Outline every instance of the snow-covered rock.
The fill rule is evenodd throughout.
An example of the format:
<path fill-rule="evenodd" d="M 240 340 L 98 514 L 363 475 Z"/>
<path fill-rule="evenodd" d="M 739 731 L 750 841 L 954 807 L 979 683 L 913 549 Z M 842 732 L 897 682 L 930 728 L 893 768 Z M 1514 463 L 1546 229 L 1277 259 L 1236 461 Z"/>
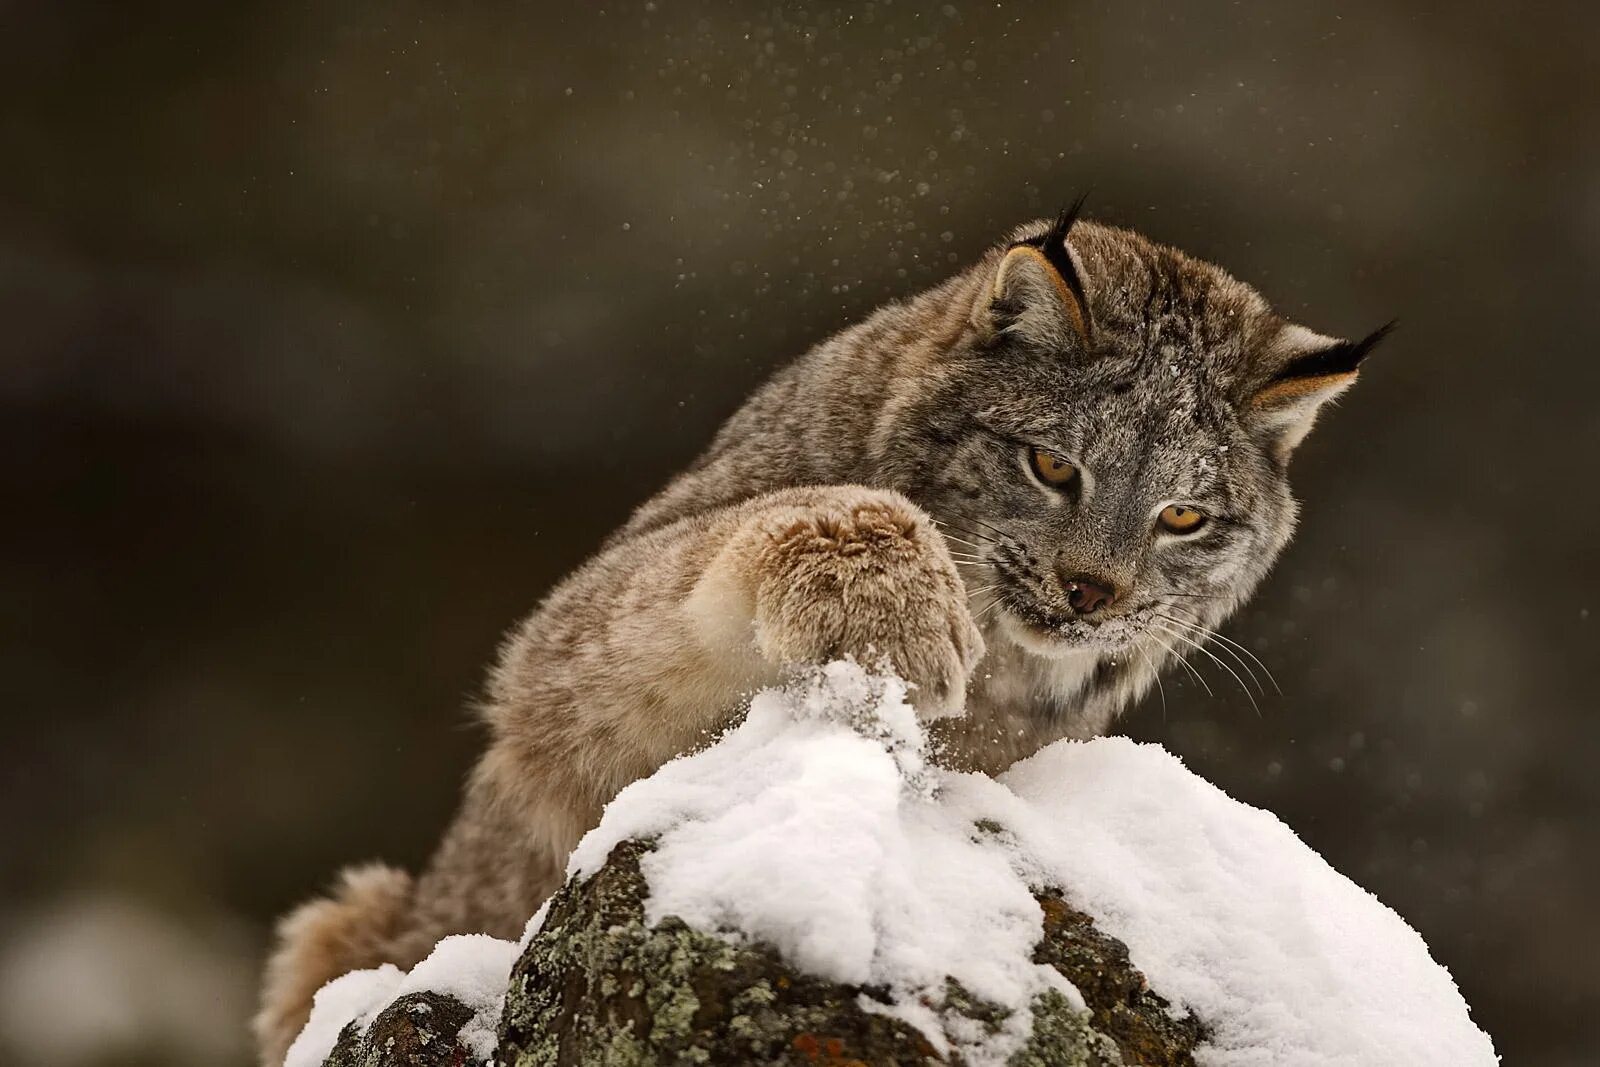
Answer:
<path fill-rule="evenodd" d="M 424 1015 L 433 1010 L 432 1001 L 417 1000 L 413 994 L 438 993 L 463 1010 L 452 1022 L 449 1038 L 460 1043 L 478 1062 L 486 1062 L 494 1052 L 510 972 L 519 950 L 518 945 L 481 934 L 446 937 L 435 946 L 434 951 L 407 974 L 392 965 L 352 972 L 328 983 L 316 994 L 312 1014 L 286 1056 L 284 1067 L 317 1067 L 325 1062 L 348 1027 L 352 1040 L 367 1032 L 385 1011 L 408 997 L 407 1010 L 411 1015 Z"/>
<path fill-rule="evenodd" d="M 1488 1065 L 1498 1061 L 1448 974 L 1400 917 L 1333 869 L 1272 815 L 1231 800 L 1159 747 L 1116 738 L 1057 743 L 995 780 L 937 768 L 900 682 L 839 662 L 753 700 L 748 717 L 715 744 L 623 790 L 571 858 L 568 885 L 532 924 L 515 969 L 516 945 L 453 938 L 408 977 L 380 970 L 329 984 L 297 1049 L 309 1064 L 344 1031 L 353 1035 L 408 991 L 451 990 L 470 1008 L 466 1049 L 480 1060 L 489 1051 L 485 1028 L 512 973 L 500 1030 L 502 1062 L 554 1063 L 560 1049 L 625 1048 L 641 1063 L 689 1052 L 808 1063 L 811 1049 L 870 1062 L 1157 1063 L 1218 1065 Z"/>

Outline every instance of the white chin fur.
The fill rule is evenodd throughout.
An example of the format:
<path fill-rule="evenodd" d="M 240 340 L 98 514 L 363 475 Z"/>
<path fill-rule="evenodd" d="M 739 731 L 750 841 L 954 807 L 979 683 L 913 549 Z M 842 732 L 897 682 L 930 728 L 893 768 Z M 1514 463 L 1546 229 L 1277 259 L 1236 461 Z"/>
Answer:
<path fill-rule="evenodd" d="M 1058 634 L 1045 634 L 1003 608 L 997 614 L 997 629 L 1006 637 L 1029 654 L 1048 659 L 1073 659 L 1087 656 L 1092 658 L 1127 647 L 1136 635 L 1127 628 L 1114 623 L 1109 626 L 1092 627 L 1086 624 L 1071 626 Z"/>

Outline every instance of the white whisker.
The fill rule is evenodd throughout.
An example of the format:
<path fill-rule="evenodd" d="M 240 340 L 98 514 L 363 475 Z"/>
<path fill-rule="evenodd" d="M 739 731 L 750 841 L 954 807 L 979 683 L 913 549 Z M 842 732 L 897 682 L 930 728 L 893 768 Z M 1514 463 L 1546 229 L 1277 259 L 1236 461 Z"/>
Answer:
<path fill-rule="evenodd" d="M 990 531 L 1002 540 L 1011 540 L 1012 538 L 1004 531 L 981 519 L 973 518 L 970 520 Z"/>
<path fill-rule="evenodd" d="M 1252 660 L 1263 672 L 1272 684 L 1279 695 L 1283 695 L 1283 691 L 1268 667 L 1251 649 L 1239 642 L 1224 635 L 1213 629 L 1201 627 L 1221 642 L 1236 649 Z"/>
<path fill-rule="evenodd" d="M 1143 647 L 1136 643 L 1132 645 L 1152 674 L 1157 685 L 1162 707 L 1163 723 L 1167 720 L 1167 704 L 1159 668 L 1155 666 Z"/>
<path fill-rule="evenodd" d="M 1280 696 L 1284 693 L 1269 668 L 1253 651 L 1239 642 L 1226 636 L 1215 630 L 1209 632 L 1221 642 L 1238 650 L 1253 661 L 1265 674 Z"/>
<path fill-rule="evenodd" d="M 987 547 L 968 540 L 951 533 L 947 530 L 940 535 L 948 540 L 953 541 L 966 546 L 976 551 L 982 551 Z"/>
<path fill-rule="evenodd" d="M 1153 634 L 1153 632 L 1146 630 L 1147 635 L 1189 671 L 1207 692 L 1208 696 L 1215 696 L 1203 677 L 1183 656 Z"/>
<path fill-rule="evenodd" d="M 1208 657 L 1233 677 L 1247 695 L 1258 718 L 1261 717 L 1261 712 L 1253 694 L 1238 673 L 1231 668 L 1227 663 L 1198 642 L 1188 637 L 1179 631 L 1162 627 L 1165 633 L 1187 644 Z"/>
<path fill-rule="evenodd" d="M 1157 611 L 1156 616 L 1168 622 L 1205 637 L 1220 639 L 1222 635 L 1204 626 L 1171 616 Z M 1248 662 L 1225 643 L 1220 646 L 1222 651 L 1233 659 L 1246 673 L 1262 695 L 1265 695 L 1265 688 Z"/>
<path fill-rule="evenodd" d="M 962 534 L 984 544 L 974 544 L 973 547 L 987 547 L 993 543 L 993 539 L 978 531 L 968 527 L 964 527 L 930 515 L 930 520 L 942 531 L 954 530 L 956 534 Z M 944 535 L 954 539 L 958 539 L 948 533 Z M 973 542 L 962 542 L 971 544 Z"/>

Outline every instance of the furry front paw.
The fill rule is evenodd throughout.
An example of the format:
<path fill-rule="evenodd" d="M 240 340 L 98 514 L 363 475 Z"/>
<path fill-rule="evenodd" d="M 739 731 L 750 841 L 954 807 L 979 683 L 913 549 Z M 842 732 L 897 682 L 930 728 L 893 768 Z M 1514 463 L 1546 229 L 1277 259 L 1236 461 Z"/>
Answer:
<path fill-rule="evenodd" d="M 984 651 L 983 641 L 967 607 L 964 587 L 942 540 L 923 513 L 899 494 L 855 489 L 817 505 L 789 508 L 764 516 L 756 532 L 759 545 L 754 557 L 755 629 L 758 651 L 773 664 L 817 663 L 849 656 L 870 667 L 886 662 L 913 686 L 912 703 L 926 716 L 955 713 L 963 706 L 968 678 Z"/>

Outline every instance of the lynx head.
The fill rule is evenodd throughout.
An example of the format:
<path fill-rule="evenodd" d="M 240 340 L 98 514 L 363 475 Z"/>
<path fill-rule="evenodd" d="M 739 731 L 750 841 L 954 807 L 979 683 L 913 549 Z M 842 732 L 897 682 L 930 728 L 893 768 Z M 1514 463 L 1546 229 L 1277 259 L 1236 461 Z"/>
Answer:
<path fill-rule="evenodd" d="M 1037 656 L 1178 646 L 1187 627 L 1216 625 L 1254 589 L 1291 536 L 1297 513 L 1288 482 L 1289 459 L 1325 405 L 1353 384 L 1360 364 L 1388 328 L 1353 343 L 1324 336 L 1279 317 L 1256 291 L 1213 266 L 1126 231 L 1075 220 L 1076 208 L 1054 221 L 1024 227 L 949 291 L 971 304 L 951 309 L 940 353 L 920 369 L 918 397 L 901 407 L 883 456 L 896 484 L 943 521 L 980 612 L 988 611 L 994 628 Z"/>

